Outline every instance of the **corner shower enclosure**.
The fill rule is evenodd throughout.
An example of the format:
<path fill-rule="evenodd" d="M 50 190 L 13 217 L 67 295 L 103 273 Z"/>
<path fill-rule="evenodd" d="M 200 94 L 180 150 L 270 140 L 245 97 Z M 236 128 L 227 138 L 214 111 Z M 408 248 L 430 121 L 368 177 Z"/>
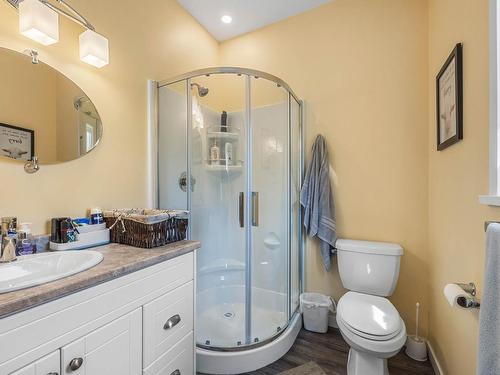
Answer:
<path fill-rule="evenodd" d="M 198 372 L 219 374 L 245 372 L 267 365 L 288 351 L 300 328 L 299 297 L 302 287 L 302 235 L 299 196 L 303 171 L 302 103 L 285 82 L 269 74 L 248 69 L 227 67 L 199 70 L 165 81 L 155 83 L 157 108 L 157 204 L 159 208 L 187 209 L 191 214 L 187 238 L 202 241 L 202 248 L 197 254 L 197 296 L 196 337 Z"/>

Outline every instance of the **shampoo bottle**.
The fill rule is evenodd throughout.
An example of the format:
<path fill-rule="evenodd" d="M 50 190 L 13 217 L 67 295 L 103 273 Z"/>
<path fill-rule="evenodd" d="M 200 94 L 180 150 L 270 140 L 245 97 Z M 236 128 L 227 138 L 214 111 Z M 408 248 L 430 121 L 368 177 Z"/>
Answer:
<path fill-rule="evenodd" d="M 212 146 L 210 150 L 210 154 L 211 164 L 213 165 L 217 165 L 219 164 L 220 154 L 220 150 L 218 146 L 216 140 L 213 146 Z"/>
<path fill-rule="evenodd" d="M 226 165 L 228 166 L 233 164 L 233 150 L 232 143 L 228 142 L 225 145 L 225 157 Z"/>
<path fill-rule="evenodd" d="M 227 132 L 227 112 L 225 111 L 223 111 L 221 115 L 221 132 Z"/>

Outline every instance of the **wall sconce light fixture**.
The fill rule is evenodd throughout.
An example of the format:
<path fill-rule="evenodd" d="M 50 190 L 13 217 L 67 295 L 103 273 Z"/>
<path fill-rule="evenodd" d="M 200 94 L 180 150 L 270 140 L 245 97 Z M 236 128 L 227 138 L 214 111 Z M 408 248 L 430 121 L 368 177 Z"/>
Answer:
<path fill-rule="evenodd" d="M 79 36 L 80 52 L 80 59 L 85 62 L 98 68 L 102 67 L 109 64 L 109 46 L 108 39 L 96 32 L 92 24 L 74 8 L 64 0 L 52 0 L 60 6 L 57 6 L 46 0 L 5 0 L 14 7 L 19 10 L 19 30 L 21 34 L 37 42 L 46 46 L 59 42 L 59 15 L 62 15 L 88 29 Z"/>

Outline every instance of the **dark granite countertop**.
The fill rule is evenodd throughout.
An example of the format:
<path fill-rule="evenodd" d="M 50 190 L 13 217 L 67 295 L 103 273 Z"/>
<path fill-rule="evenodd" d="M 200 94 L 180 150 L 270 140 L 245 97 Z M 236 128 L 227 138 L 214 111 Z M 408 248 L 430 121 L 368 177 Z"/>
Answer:
<path fill-rule="evenodd" d="M 91 287 L 148 267 L 190 252 L 200 248 L 200 243 L 196 241 L 181 241 L 151 249 L 138 248 L 114 243 L 90 249 L 100 252 L 104 255 L 103 261 L 97 265 L 85 271 L 51 282 L 28 288 L 7 293 L 0 294 L 0 319 L 5 317 Z"/>

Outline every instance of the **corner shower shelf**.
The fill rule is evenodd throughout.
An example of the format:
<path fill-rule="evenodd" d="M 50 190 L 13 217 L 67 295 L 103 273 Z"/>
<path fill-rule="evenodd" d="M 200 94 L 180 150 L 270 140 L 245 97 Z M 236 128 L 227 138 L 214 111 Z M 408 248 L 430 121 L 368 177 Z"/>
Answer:
<path fill-rule="evenodd" d="M 210 161 L 206 161 L 206 169 L 207 171 L 218 172 L 241 172 L 243 166 L 241 161 L 234 165 L 227 166 L 225 165 L 214 165 L 210 164 Z"/>
<path fill-rule="evenodd" d="M 243 165 L 243 161 L 239 159 L 239 142 L 240 132 L 239 128 L 230 126 L 226 127 L 227 132 L 221 130 L 221 125 L 210 126 L 206 134 L 207 140 L 204 152 L 208 159 L 205 160 L 205 169 L 211 172 L 215 172 L 238 173 L 242 171 Z M 229 143 L 232 147 L 232 164 L 226 166 L 225 149 Z M 212 160 L 210 150 L 213 145 L 217 145 L 219 149 L 220 159 L 216 160 Z"/>
<path fill-rule="evenodd" d="M 238 140 L 239 136 L 239 133 L 235 132 L 228 132 L 214 131 L 211 131 L 207 132 L 208 139 L 209 138 L 225 139 Z"/>

